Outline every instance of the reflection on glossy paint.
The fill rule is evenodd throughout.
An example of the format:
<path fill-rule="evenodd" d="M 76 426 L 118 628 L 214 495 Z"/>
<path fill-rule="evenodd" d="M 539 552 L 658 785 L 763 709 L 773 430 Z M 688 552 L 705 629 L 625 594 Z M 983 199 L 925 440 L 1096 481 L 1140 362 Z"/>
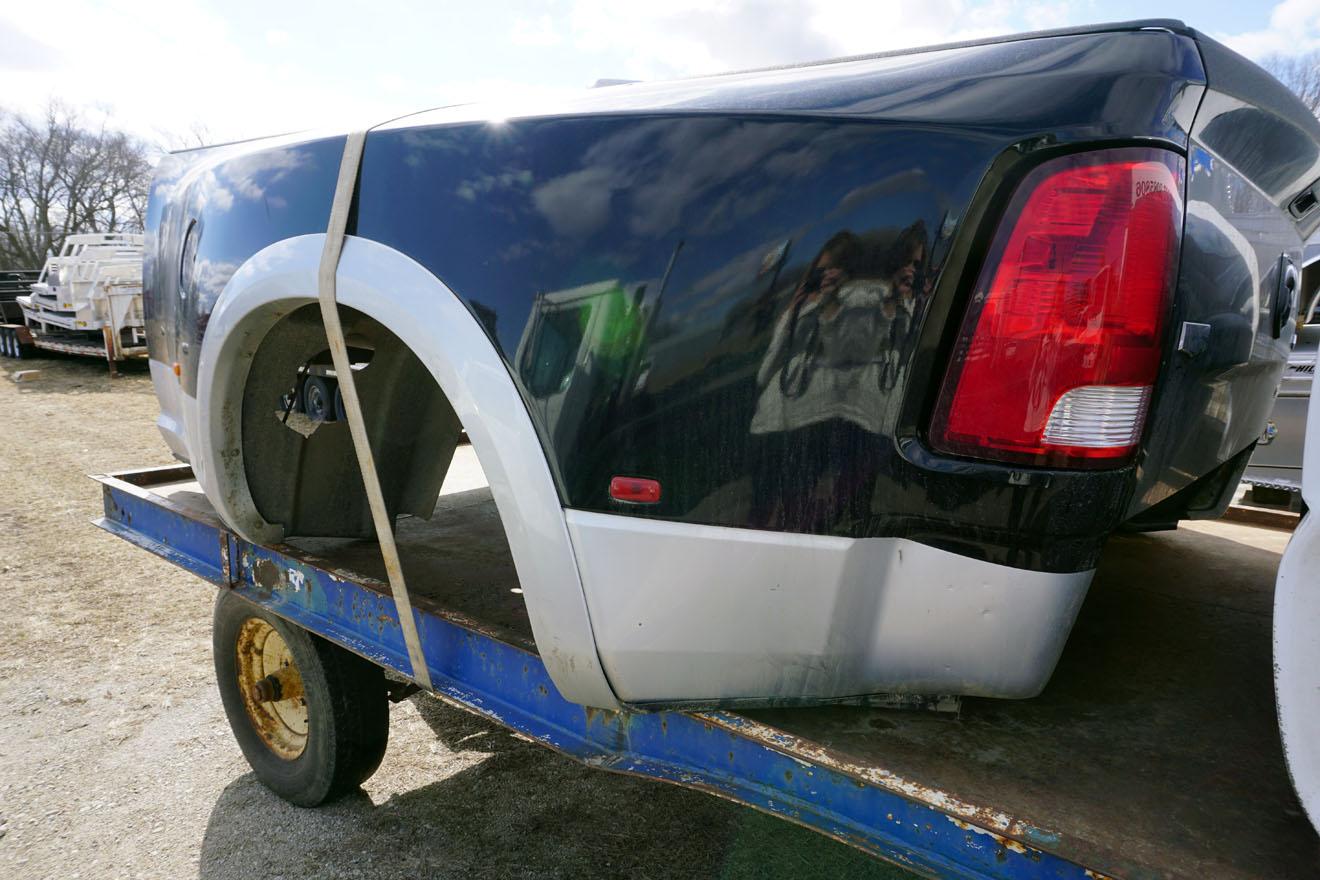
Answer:
<path fill-rule="evenodd" d="M 563 442 L 571 442 L 595 407 L 608 403 L 610 396 L 630 390 L 646 378 L 641 373 L 645 326 L 647 322 L 646 284 L 633 285 L 629 291 L 617 280 L 610 280 L 538 296 L 515 358 L 518 376 L 543 424 L 551 426 L 555 437 Z"/>
<path fill-rule="evenodd" d="M 494 114 L 513 127 L 518 117 L 558 115 L 573 118 L 593 113 L 677 114 L 686 113 L 801 114 L 838 120 L 871 118 L 906 124 L 945 121 L 988 130 L 1039 133 L 1084 129 L 1093 137 L 1121 131 L 1185 142 L 1188 124 L 1200 99 L 1204 74 L 1195 42 L 1179 35 L 1155 28 L 1135 34 L 1088 34 L 955 48 L 759 72 L 629 85 L 565 95 L 551 101 L 501 106 L 497 111 L 482 105 L 457 105 L 402 119 L 392 127 L 414 130 L 459 123 L 486 125 Z"/>
<path fill-rule="evenodd" d="M 1157 400 L 1132 505 L 1146 507 L 1160 502 L 1250 445 L 1267 417 L 1292 338 L 1274 339 L 1271 318 L 1280 254 L 1301 255 L 1297 230 L 1259 185 L 1206 142 L 1196 139 L 1191 147 L 1177 319 L 1211 326 L 1206 350 L 1194 357 L 1179 354 L 1170 360 L 1157 391 Z M 1226 142 L 1222 116 L 1205 110 L 1198 118 L 1198 137 L 1210 130 L 1216 145 L 1238 149 L 1240 141 Z M 1241 104 L 1216 94 L 1206 107 L 1227 107 L 1234 114 Z"/>
<path fill-rule="evenodd" d="M 158 331 L 148 339 L 152 358 L 165 363 L 180 362 L 182 386 L 188 394 L 194 393 L 199 345 L 213 307 L 233 274 L 252 256 L 271 243 L 297 235 L 324 231 L 343 138 L 298 143 L 296 138 L 274 139 L 266 150 L 253 150 L 248 144 L 175 154 L 163 160 L 154 180 L 148 215 L 144 270 L 144 306 Z M 182 244 L 191 227 L 194 240 L 184 252 Z"/>
<path fill-rule="evenodd" d="M 618 513 L 606 490 L 613 474 L 658 478 L 666 489 L 659 505 L 632 514 L 719 525 L 779 528 L 852 536 L 901 535 L 1015 564 L 1085 566 L 1115 519 L 1124 485 L 1121 475 L 1088 478 L 1094 504 L 1078 515 L 1066 473 L 1011 489 L 1005 474 L 969 480 L 964 462 L 936 459 L 922 449 L 923 399 L 944 373 L 938 328 L 958 319 L 958 279 L 943 276 L 979 184 L 988 195 L 1006 173 L 994 164 L 1008 155 L 1029 163 L 1032 150 L 1123 136 L 1183 147 L 1205 81 L 1196 46 L 1190 38 L 1158 29 L 1136 33 L 1071 35 L 747 74 L 600 89 L 548 106 L 510 112 L 495 126 L 488 109 L 455 107 L 407 118 L 370 133 L 361 176 L 357 231 L 425 264 L 462 298 L 490 335 L 522 387 L 567 506 Z M 841 233 L 856 241 L 856 262 L 834 290 L 808 290 L 819 254 Z M 623 350 L 596 334 L 606 314 L 630 327 Z M 1077 538 L 1053 536 L 1049 525 L 1064 507 L 1070 522 L 1081 516 Z M 910 282 L 880 265 L 892 251 L 912 263 Z M 896 245 L 904 234 L 923 241 L 919 254 Z M 569 358 L 583 371 L 555 382 Z"/>
<path fill-rule="evenodd" d="M 831 531 L 842 521 L 864 521 L 878 471 L 877 439 L 891 431 L 899 401 L 892 393 L 906 369 L 931 286 L 926 264 L 928 245 L 924 221 L 917 221 L 890 243 L 867 242 L 849 230 L 834 234 L 820 250 L 782 308 L 757 372 L 757 403 L 750 424 L 754 465 L 751 523 L 759 527 L 808 532 Z"/>
<path fill-rule="evenodd" d="M 979 136 L 861 123 L 693 117 L 510 121 L 495 138 L 485 125 L 384 133 L 368 139 L 358 225 L 364 233 L 422 259 L 467 297 L 513 368 L 554 459 L 570 505 L 611 510 L 607 480 L 618 473 L 656 476 L 667 486 L 656 516 L 699 516 L 718 522 L 818 531 L 848 531 L 867 518 L 868 495 L 906 383 L 906 371 L 942 255 L 954 230 L 949 207 L 966 201 L 992 146 Z M 801 472 L 800 504 L 765 512 L 763 473 L 787 469 Z M 850 242 L 835 285 L 812 282 L 831 241 Z M 853 469 L 852 477 L 825 479 L 827 458 Z M 412 214 L 433 201 L 448 207 L 434 216 Z M 928 230 L 946 232 L 936 247 Z"/>

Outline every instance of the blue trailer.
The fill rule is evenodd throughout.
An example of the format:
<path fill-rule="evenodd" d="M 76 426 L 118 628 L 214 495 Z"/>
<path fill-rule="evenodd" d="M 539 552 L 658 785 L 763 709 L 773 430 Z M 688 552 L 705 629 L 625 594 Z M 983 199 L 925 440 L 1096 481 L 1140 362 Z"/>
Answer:
<path fill-rule="evenodd" d="M 444 494 L 432 521 L 401 520 L 397 538 L 413 595 L 415 620 L 435 696 L 595 767 L 695 788 L 795 822 L 922 875 L 963 878 L 1204 877 L 1315 877 L 1320 848 L 1290 789 L 1277 736 L 1270 683 L 1270 600 L 1276 556 L 1196 531 L 1114 538 L 1055 678 L 1043 696 L 1033 701 L 966 701 L 960 716 L 866 706 L 616 713 L 585 708 L 560 697 L 536 651 L 505 538 L 488 489 Z M 95 524 L 217 585 L 225 602 L 240 599 L 399 675 L 412 667 L 375 542 L 319 539 L 271 547 L 247 543 L 217 519 L 186 465 L 101 475 L 105 513 Z"/>

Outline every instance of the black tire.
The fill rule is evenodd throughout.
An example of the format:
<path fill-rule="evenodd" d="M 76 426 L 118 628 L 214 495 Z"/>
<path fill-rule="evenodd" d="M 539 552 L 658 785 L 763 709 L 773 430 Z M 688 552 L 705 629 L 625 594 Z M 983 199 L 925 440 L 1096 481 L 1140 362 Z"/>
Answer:
<path fill-rule="evenodd" d="M 347 422 L 347 418 L 343 398 L 341 387 L 337 382 L 334 392 L 334 410 L 335 420 Z"/>
<path fill-rule="evenodd" d="M 309 418 L 319 422 L 335 420 L 334 394 L 335 390 L 329 380 L 324 377 L 312 375 L 306 378 L 302 395 L 304 412 Z"/>
<path fill-rule="evenodd" d="M 280 797 L 298 806 L 314 807 L 356 789 L 378 769 L 388 743 L 388 703 L 383 669 L 223 589 L 216 603 L 213 622 L 213 651 L 218 684 L 226 715 L 243 754 L 260 781 Z M 307 713 L 306 743 L 300 755 L 291 760 L 279 756 L 258 732 L 241 693 L 239 679 L 238 639 L 245 622 L 254 618 L 267 623 L 283 638 L 301 677 Z"/>

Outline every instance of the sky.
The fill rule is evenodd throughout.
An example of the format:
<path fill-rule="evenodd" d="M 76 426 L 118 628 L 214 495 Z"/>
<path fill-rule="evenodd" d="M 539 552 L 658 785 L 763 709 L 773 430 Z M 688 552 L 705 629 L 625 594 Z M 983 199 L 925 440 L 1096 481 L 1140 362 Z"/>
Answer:
<path fill-rule="evenodd" d="M 1320 0 L 1154 0 L 1054 0 L 721 0 L 632 3 L 622 0 L 560 0 L 516 2 L 378 1 L 372 4 L 320 0 L 0 0 L 0 107 L 31 114 L 56 98 L 87 115 L 169 147 L 217 142 L 328 125 L 366 125 L 427 108 L 471 101 L 520 100 L 587 87 L 600 79 L 660 79 L 903 48 L 1062 26 L 1153 17 L 1179 18 L 1252 58 L 1320 49 Z"/>

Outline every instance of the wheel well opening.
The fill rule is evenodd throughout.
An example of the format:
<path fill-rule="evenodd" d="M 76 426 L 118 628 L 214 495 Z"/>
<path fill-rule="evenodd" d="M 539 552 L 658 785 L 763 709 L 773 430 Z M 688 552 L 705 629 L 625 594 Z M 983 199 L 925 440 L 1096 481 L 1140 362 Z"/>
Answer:
<path fill-rule="evenodd" d="M 309 304 L 293 310 L 274 324 L 255 351 L 243 390 L 241 420 L 243 468 L 256 510 L 265 521 L 282 526 L 286 537 L 374 538 L 374 528 L 335 376 L 318 304 Z M 391 522 L 402 513 L 430 518 L 463 431 L 454 409 L 426 366 L 395 334 L 366 314 L 341 306 L 339 311 L 369 438 Z"/>

